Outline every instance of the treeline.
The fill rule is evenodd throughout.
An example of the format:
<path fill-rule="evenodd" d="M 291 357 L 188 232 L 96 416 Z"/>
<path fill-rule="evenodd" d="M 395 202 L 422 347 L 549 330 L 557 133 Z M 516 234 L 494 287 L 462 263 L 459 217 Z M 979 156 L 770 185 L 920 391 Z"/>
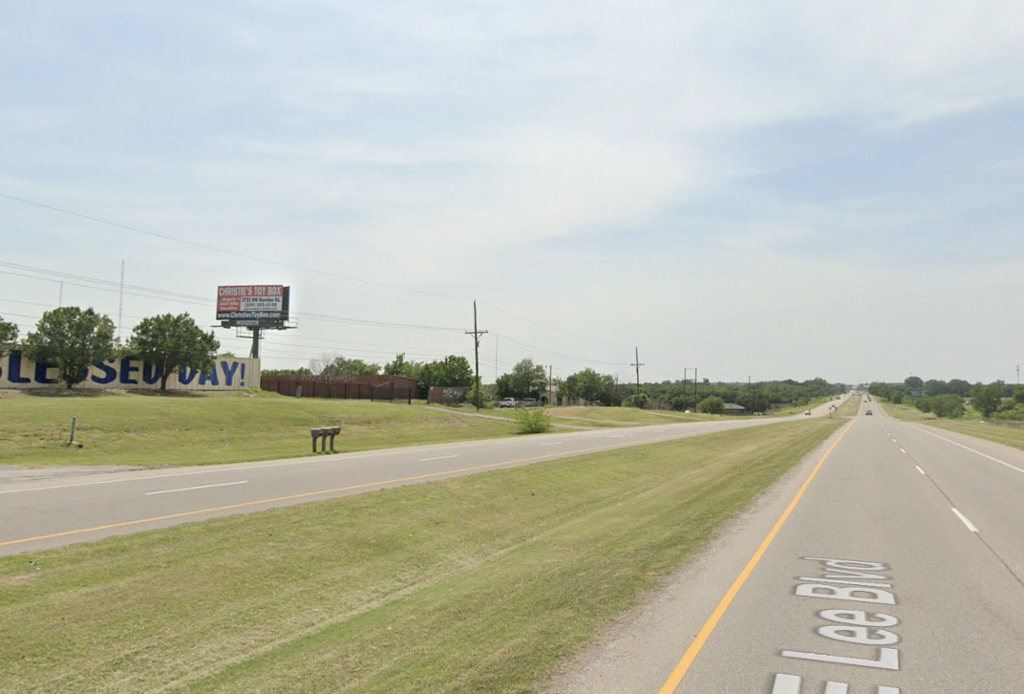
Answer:
<path fill-rule="evenodd" d="M 600 373 L 588 368 L 552 382 L 562 402 L 580 402 L 599 405 L 653 407 L 680 411 L 697 409 L 698 405 L 711 397 L 713 402 L 741 404 L 748 412 L 766 412 L 774 408 L 805 405 L 815 399 L 828 398 L 846 392 L 849 386 L 839 383 L 830 383 L 820 378 L 801 382 L 790 380 L 749 383 L 713 383 L 706 379 L 699 383 L 681 380 L 642 384 L 637 394 L 635 384 L 617 382 L 614 376 Z M 535 398 L 548 387 L 548 377 L 543 368 L 531 359 L 523 359 L 515 365 L 511 371 L 497 379 L 496 392 L 498 397 Z"/>
<path fill-rule="evenodd" d="M 743 406 L 748 412 L 763 412 L 788 406 L 803 406 L 816 399 L 834 397 L 850 390 L 846 384 L 828 382 L 820 377 L 800 382 L 790 379 L 778 381 L 767 381 L 748 383 L 714 383 L 706 379 L 696 384 L 692 381 L 665 381 L 655 384 L 644 384 L 641 389 L 643 394 L 663 408 L 669 407 L 675 410 L 692 410 L 701 402 L 710 397 L 718 398 L 725 403 L 733 403 Z"/>
<path fill-rule="evenodd" d="M 459 387 L 470 387 L 473 382 L 473 370 L 467 358 L 452 354 L 442 359 L 429 362 L 420 362 L 407 359 L 405 353 L 398 353 L 394 360 L 382 366 L 366 362 L 360 359 L 349 358 L 339 355 L 323 355 L 310 361 L 310 366 L 293 369 L 263 369 L 262 375 L 302 375 L 313 376 L 326 381 L 346 376 L 371 375 L 385 374 L 416 379 L 421 388 L 428 389 L 434 386 Z"/>
<path fill-rule="evenodd" d="M 987 384 L 979 383 L 971 384 L 962 379 L 942 380 L 925 380 L 912 375 L 900 383 L 873 382 L 868 388 L 868 393 L 876 397 L 885 399 L 895 404 L 908 404 L 925 413 L 932 413 L 941 418 L 958 418 L 964 416 L 968 407 L 987 418 L 1017 421 L 1024 421 L 1024 386 L 1008 384 L 1001 380 Z"/>

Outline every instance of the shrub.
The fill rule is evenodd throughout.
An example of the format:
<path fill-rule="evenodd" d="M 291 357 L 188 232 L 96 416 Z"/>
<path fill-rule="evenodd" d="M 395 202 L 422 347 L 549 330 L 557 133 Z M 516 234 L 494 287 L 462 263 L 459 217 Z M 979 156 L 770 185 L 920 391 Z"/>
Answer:
<path fill-rule="evenodd" d="M 940 417 L 947 418 L 959 418 L 963 416 L 965 411 L 962 398 L 958 395 L 947 394 L 935 396 L 931 398 L 931 411 Z"/>
<path fill-rule="evenodd" d="M 514 410 L 513 415 L 517 423 L 517 433 L 524 434 L 545 433 L 549 431 L 551 427 L 551 422 L 550 418 L 545 410 L 541 408 L 523 408 Z"/>
<path fill-rule="evenodd" d="M 641 393 L 632 395 L 625 399 L 622 403 L 624 407 L 633 407 L 643 409 L 647 408 L 649 404 L 649 398 L 646 393 Z"/>
<path fill-rule="evenodd" d="M 1002 420 L 1017 421 L 1024 421 L 1024 404 L 1018 404 L 1010 410 L 998 413 L 997 418 Z"/>

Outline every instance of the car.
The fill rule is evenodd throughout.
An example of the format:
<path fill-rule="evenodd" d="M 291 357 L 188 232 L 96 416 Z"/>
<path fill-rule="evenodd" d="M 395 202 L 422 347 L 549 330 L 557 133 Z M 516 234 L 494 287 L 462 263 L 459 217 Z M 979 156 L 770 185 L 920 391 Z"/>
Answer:
<path fill-rule="evenodd" d="M 513 408 L 517 407 L 518 401 L 514 398 L 508 397 L 510 398 L 505 398 L 498 403 L 498 408 Z"/>
<path fill-rule="evenodd" d="M 807 410 L 809 411 L 805 411 L 804 415 L 806 416 L 810 416 L 811 415 L 811 411 Z"/>
<path fill-rule="evenodd" d="M 872 415 L 872 411 L 869 409 L 865 411 L 865 415 L 870 416 Z"/>

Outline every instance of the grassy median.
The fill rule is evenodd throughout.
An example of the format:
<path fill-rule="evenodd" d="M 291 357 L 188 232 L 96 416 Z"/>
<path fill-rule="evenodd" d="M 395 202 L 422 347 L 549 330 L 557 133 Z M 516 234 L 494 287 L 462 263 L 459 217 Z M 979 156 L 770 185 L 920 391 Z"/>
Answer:
<path fill-rule="evenodd" d="M 429 484 L 190 524 L 51 551 L 0 558 L 0 693 L 118 693 L 167 692 L 448 694 L 531 692 L 559 659 L 577 650 L 712 537 L 713 533 L 845 422 L 838 417 L 785 423 L 555 461 Z"/>
<path fill-rule="evenodd" d="M 1019 449 L 1024 450 L 1024 427 L 1020 423 L 984 419 L 976 412 L 971 411 L 961 419 L 946 419 L 938 418 L 933 414 L 921 412 L 912 406 L 878 402 L 888 414 L 896 419 L 910 423 L 921 424 L 990 441 Z"/>

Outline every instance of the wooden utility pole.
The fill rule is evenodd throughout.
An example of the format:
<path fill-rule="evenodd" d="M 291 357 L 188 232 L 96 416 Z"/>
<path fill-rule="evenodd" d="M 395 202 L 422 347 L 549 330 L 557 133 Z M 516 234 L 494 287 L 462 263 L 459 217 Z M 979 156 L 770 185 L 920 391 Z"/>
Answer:
<path fill-rule="evenodd" d="M 479 363 L 479 354 L 480 338 L 489 331 L 479 331 L 477 325 L 477 310 L 476 301 L 473 302 L 474 324 L 474 331 L 466 331 L 466 334 L 470 334 L 474 336 L 475 346 L 475 392 L 474 403 L 478 412 L 480 408 L 480 386 Z"/>
<path fill-rule="evenodd" d="M 639 408 L 641 405 L 639 400 L 640 386 L 640 367 L 645 365 L 639 362 L 638 351 L 638 346 L 635 349 L 635 354 L 636 362 L 630 365 L 636 367 L 636 406 Z"/>

